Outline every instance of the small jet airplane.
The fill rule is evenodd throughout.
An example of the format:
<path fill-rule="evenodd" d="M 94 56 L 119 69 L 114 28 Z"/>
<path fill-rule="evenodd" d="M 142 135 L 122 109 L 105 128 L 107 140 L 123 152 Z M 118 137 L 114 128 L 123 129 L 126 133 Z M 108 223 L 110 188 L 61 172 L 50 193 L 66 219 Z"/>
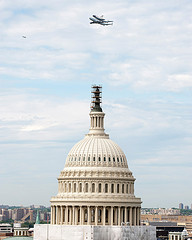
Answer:
<path fill-rule="evenodd" d="M 107 25 L 113 25 L 113 21 L 105 20 L 105 18 L 103 18 L 103 14 L 101 17 L 99 17 L 95 15 L 93 15 L 93 17 L 88 18 L 91 20 L 90 24 L 99 24 L 104 26 Z"/>
<path fill-rule="evenodd" d="M 23 36 L 21 37 L 26 38 L 26 36 Z"/>

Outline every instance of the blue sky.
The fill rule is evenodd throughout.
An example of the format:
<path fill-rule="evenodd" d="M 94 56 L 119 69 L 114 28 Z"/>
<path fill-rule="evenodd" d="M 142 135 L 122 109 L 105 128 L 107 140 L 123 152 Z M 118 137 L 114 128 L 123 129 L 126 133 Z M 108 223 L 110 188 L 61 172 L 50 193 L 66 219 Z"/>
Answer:
<path fill-rule="evenodd" d="M 105 128 L 111 139 L 120 145 L 127 157 L 129 167 L 137 179 L 135 185 L 136 195 L 142 198 L 144 207 L 177 207 L 181 201 L 186 205 L 192 204 L 191 178 L 192 168 L 191 160 L 192 150 L 192 39 L 192 0 L 164 0 L 160 1 L 148 0 L 91 1 L 83 0 L 78 1 L 44 0 L 1 0 L 0 5 L 1 12 L 0 19 L 1 34 L 0 39 L 0 137 L 0 187 L 1 195 L 0 204 L 19 205 L 42 204 L 48 206 L 51 196 L 57 195 L 57 178 L 64 167 L 66 157 L 73 144 L 82 139 L 89 129 L 89 115 L 92 84 L 101 84 L 103 88 L 103 109 L 106 114 L 105 121 Z M 103 15 L 110 20 L 114 20 L 114 26 L 105 27 L 89 24 L 89 18 L 92 14 Z"/>

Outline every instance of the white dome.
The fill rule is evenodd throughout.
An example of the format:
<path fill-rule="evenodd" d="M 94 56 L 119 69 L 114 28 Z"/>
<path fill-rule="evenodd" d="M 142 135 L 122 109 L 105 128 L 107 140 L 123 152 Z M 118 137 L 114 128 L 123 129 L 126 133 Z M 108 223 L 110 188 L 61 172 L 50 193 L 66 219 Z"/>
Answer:
<path fill-rule="evenodd" d="M 97 86 L 93 86 L 93 98 L 90 116 L 90 126 L 89 133 L 80 141 L 72 147 L 67 157 L 64 169 L 61 172 L 58 178 L 58 194 L 54 197 L 51 198 L 51 224 L 82 225 L 121 225 L 122 222 L 129 222 L 131 226 L 134 225 L 139 225 L 140 217 L 141 199 L 134 196 L 134 183 L 135 179 L 128 167 L 126 157 L 124 153 L 116 143 L 109 139 L 109 135 L 104 132 L 104 114 L 100 105 L 101 101 L 101 87 Z"/>
<path fill-rule="evenodd" d="M 87 135 L 84 139 L 80 141 L 76 144 L 74 146 L 70 151 L 67 157 L 65 167 L 80 166 L 106 166 L 123 167 L 128 167 L 126 157 L 124 153 L 118 145 L 114 142 L 107 137 L 109 136 L 95 136 L 91 135 L 91 136 Z"/>

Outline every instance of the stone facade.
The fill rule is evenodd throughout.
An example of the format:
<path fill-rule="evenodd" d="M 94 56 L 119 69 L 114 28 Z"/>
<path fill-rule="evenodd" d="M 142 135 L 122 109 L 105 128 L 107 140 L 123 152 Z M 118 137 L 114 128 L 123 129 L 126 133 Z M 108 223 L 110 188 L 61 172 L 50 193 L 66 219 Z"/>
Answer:
<path fill-rule="evenodd" d="M 34 239 L 35 240 L 90 240 L 156 240 L 156 228 L 152 226 L 132 226 L 134 227 L 128 226 L 77 226 L 55 225 L 45 225 L 47 224 L 39 225 L 35 224 Z"/>

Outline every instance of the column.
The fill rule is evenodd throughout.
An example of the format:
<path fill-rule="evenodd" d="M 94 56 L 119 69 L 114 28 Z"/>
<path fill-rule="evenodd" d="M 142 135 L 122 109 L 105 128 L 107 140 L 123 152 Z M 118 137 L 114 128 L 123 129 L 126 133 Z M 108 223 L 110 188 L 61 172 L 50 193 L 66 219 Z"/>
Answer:
<path fill-rule="evenodd" d="M 61 216 L 60 223 L 62 226 L 63 222 L 63 206 L 59 207 L 61 208 L 61 215 L 60 213 Z"/>
<path fill-rule="evenodd" d="M 137 213 L 136 212 L 137 208 L 135 206 L 134 209 L 134 225 L 135 227 L 137 222 L 136 221 Z"/>
<path fill-rule="evenodd" d="M 127 219 L 127 207 L 125 207 L 125 223 L 128 222 Z"/>
<path fill-rule="evenodd" d="M 51 224 L 53 224 L 53 206 L 51 206 Z"/>
<path fill-rule="evenodd" d="M 58 224 L 58 206 L 54 207 L 57 209 L 55 209 L 56 215 L 56 224 Z"/>
<path fill-rule="evenodd" d="M 75 225 L 78 225 L 78 207 L 76 207 L 75 210 Z"/>
<path fill-rule="evenodd" d="M 121 223 L 121 209 L 122 208 L 118 207 L 118 224 L 120 227 Z"/>
<path fill-rule="evenodd" d="M 91 210 L 89 205 L 87 209 L 88 218 L 87 225 L 91 225 L 91 211 L 89 210 Z"/>
<path fill-rule="evenodd" d="M 105 227 L 106 218 L 105 220 L 106 212 L 106 207 L 103 207 L 103 224 Z"/>
<path fill-rule="evenodd" d="M 72 210 L 72 225 L 75 225 L 75 207 L 73 205 Z"/>
<path fill-rule="evenodd" d="M 140 209 L 141 208 L 137 207 L 137 225 L 140 225 Z"/>
<path fill-rule="evenodd" d="M 96 205 L 95 210 L 95 224 L 97 227 L 98 221 L 98 207 Z"/>
<path fill-rule="evenodd" d="M 82 219 L 83 221 L 82 217 L 83 213 L 82 215 L 82 206 L 80 206 L 80 225 L 83 225 L 83 222 Z"/>
<path fill-rule="evenodd" d="M 65 211 L 65 223 L 67 226 L 68 222 L 68 206 L 66 206 Z"/>
<path fill-rule="evenodd" d="M 111 205 L 111 225 L 113 225 L 113 207 Z"/>
<path fill-rule="evenodd" d="M 73 222 L 73 207 L 71 205 L 70 210 L 70 223 L 72 226 Z"/>
<path fill-rule="evenodd" d="M 129 220 L 130 226 L 134 225 L 132 223 L 132 207 L 130 207 L 129 210 Z"/>
<path fill-rule="evenodd" d="M 114 207 L 114 224 L 117 225 L 118 224 L 117 219 L 117 207 Z"/>

